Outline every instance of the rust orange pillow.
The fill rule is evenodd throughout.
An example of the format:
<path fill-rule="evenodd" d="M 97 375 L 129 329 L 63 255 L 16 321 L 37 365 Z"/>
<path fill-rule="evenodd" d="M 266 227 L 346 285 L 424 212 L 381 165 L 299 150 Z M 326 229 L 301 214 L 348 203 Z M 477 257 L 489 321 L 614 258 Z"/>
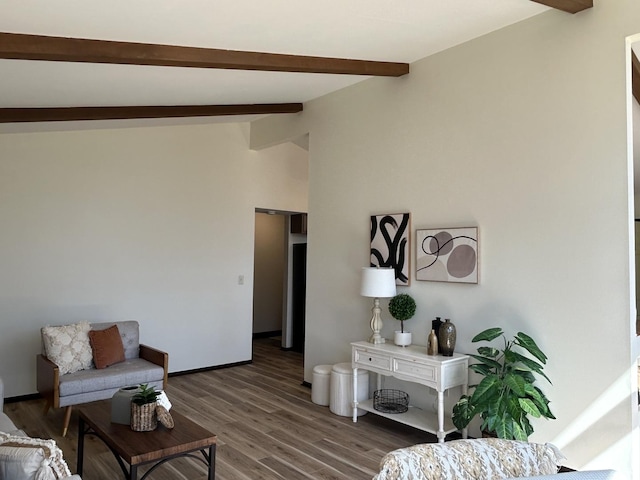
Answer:
<path fill-rule="evenodd" d="M 103 330 L 92 330 L 88 332 L 90 342 L 93 353 L 94 362 L 97 369 L 102 369 L 125 360 L 124 350 L 121 337 L 117 325 L 115 325 Z"/>

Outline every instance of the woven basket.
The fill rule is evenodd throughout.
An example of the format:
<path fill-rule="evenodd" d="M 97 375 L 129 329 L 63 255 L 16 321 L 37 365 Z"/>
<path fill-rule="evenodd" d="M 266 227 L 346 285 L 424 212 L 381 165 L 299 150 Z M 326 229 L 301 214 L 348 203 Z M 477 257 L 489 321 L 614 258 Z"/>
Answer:
<path fill-rule="evenodd" d="M 156 414 L 158 422 L 162 424 L 166 428 L 170 429 L 174 428 L 174 421 L 171 415 L 167 409 L 160 405 L 156 405 Z"/>
<path fill-rule="evenodd" d="M 143 405 L 139 405 L 133 402 L 131 404 L 131 429 L 135 431 L 151 431 L 156 429 L 157 425 L 157 421 L 156 408 L 157 402 L 148 403 Z"/>

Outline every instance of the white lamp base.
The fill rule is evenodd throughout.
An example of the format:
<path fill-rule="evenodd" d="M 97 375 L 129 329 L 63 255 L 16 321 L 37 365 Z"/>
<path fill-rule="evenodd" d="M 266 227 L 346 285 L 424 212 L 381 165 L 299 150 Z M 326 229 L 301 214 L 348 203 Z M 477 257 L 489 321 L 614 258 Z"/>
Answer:
<path fill-rule="evenodd" d="M 380 335 L 380 331 L 383 325 L 383 322 L 380 315 L 381 311 L 379 304 L 379 298 L 375 297 L 374 300 L 374 306 L 372 309 L 372 318 L 370 322 L 370 326 L 373 333 L 369 340 L 370 343 L 377 344 L 381 344 L 385 343 L 385 339 Z"/>

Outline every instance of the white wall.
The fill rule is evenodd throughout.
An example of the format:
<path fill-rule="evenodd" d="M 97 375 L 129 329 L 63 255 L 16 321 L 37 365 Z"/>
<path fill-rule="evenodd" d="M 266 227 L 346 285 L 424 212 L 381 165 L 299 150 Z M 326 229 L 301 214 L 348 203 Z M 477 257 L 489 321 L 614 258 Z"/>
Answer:
<path fill-rule="evenodd" d="M 573 468 L 614 467 L 638 479 L 637 456 L 631 457 L 637 437 L 637 404 L 631 346 L 633 326 L 630 285 L 630 218 L 626 138 L 625 36 L 640 32 L 640 3 L 623 0 L 598 1 L 593 9 L 576 15 L 552 11 L 412 64 L 409 76 L 397 79 L 374 79 L 306 104 L 305 111 L 294 129 L 310 131 L 310 184 L 306 366 L 305 379 L 310 382 L 313 365 L 349 360 L 351 342 L 369 337 L 370 299 L 358 297 L 360 268 L 368 264 L 370 214 L 411 211 L 414 229 L 478 225 L 480 237 L 480 285 L 461 285 L 415 281 L 405 290 L 417 298 L 418 312 L 408 325 L 418 339 L 425 339 L 432 317 L 449 317 L 458 327 L 458 352 L 473 352 L 472 337 L 484 328 L 501 326 L 512 335 L 521 330 L 533 336 L 549 357 L 547 372 L 554 385 L 540 384 L 550 398 L 557 421 L 535 421 L 533 441 L 555 442 L 567 456 L 567 464 Z M 291 127 L 290 120 L 276 118 L 252 123 L 252 142 L 257 145 Z M 385 336 L 390 337 L 394 326 L 385 307 Z"/>
<path fill-rule="evenodd" d="M 40 350 L 39 328 L 46 324 L 62 324 L 81 320 L 98 321 L 136 319 L 141 323 L 141 341 L 168 351 L 172 372 L 249 360 L 251 356 L 254 221 L 256 206 L 299 211 L 307 210 L 307 153 L 291 143 L 260 152 L 248 151 L 246 140 L 248 124 L 208 125 L 0 135 L 0 371 L 8 396 L 35 393 L 35 356 Z M 238 275 L 245 276 L 245 284 L 238 285 Z"/>

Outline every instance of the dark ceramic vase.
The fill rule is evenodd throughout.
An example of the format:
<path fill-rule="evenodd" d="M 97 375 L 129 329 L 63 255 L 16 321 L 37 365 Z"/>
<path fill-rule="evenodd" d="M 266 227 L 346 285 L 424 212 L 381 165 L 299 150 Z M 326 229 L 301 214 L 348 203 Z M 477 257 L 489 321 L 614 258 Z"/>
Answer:
<path fill-rule="evenodd" d="M 455 325 L 451 323 L 450 319 L 445 319 L 445 321 L 440 327 L 438 335 L 438 341 L 440 353 L 444 356 L 452 356 L 454 351 L 456 340 L 456 330 Z"/>
<path fill-rule="evenodd" d="M 432 320 L 432 330 L 434 330 L 437 339 L 439 335 L 439 331 L 440 327 L 443 323 L 439 316 L 435 318 L 437 319 Z M 441 350 L 439 343 L 438 345 L 438 349 L 437 353 L 440 354 L 442 353 Z"/>

